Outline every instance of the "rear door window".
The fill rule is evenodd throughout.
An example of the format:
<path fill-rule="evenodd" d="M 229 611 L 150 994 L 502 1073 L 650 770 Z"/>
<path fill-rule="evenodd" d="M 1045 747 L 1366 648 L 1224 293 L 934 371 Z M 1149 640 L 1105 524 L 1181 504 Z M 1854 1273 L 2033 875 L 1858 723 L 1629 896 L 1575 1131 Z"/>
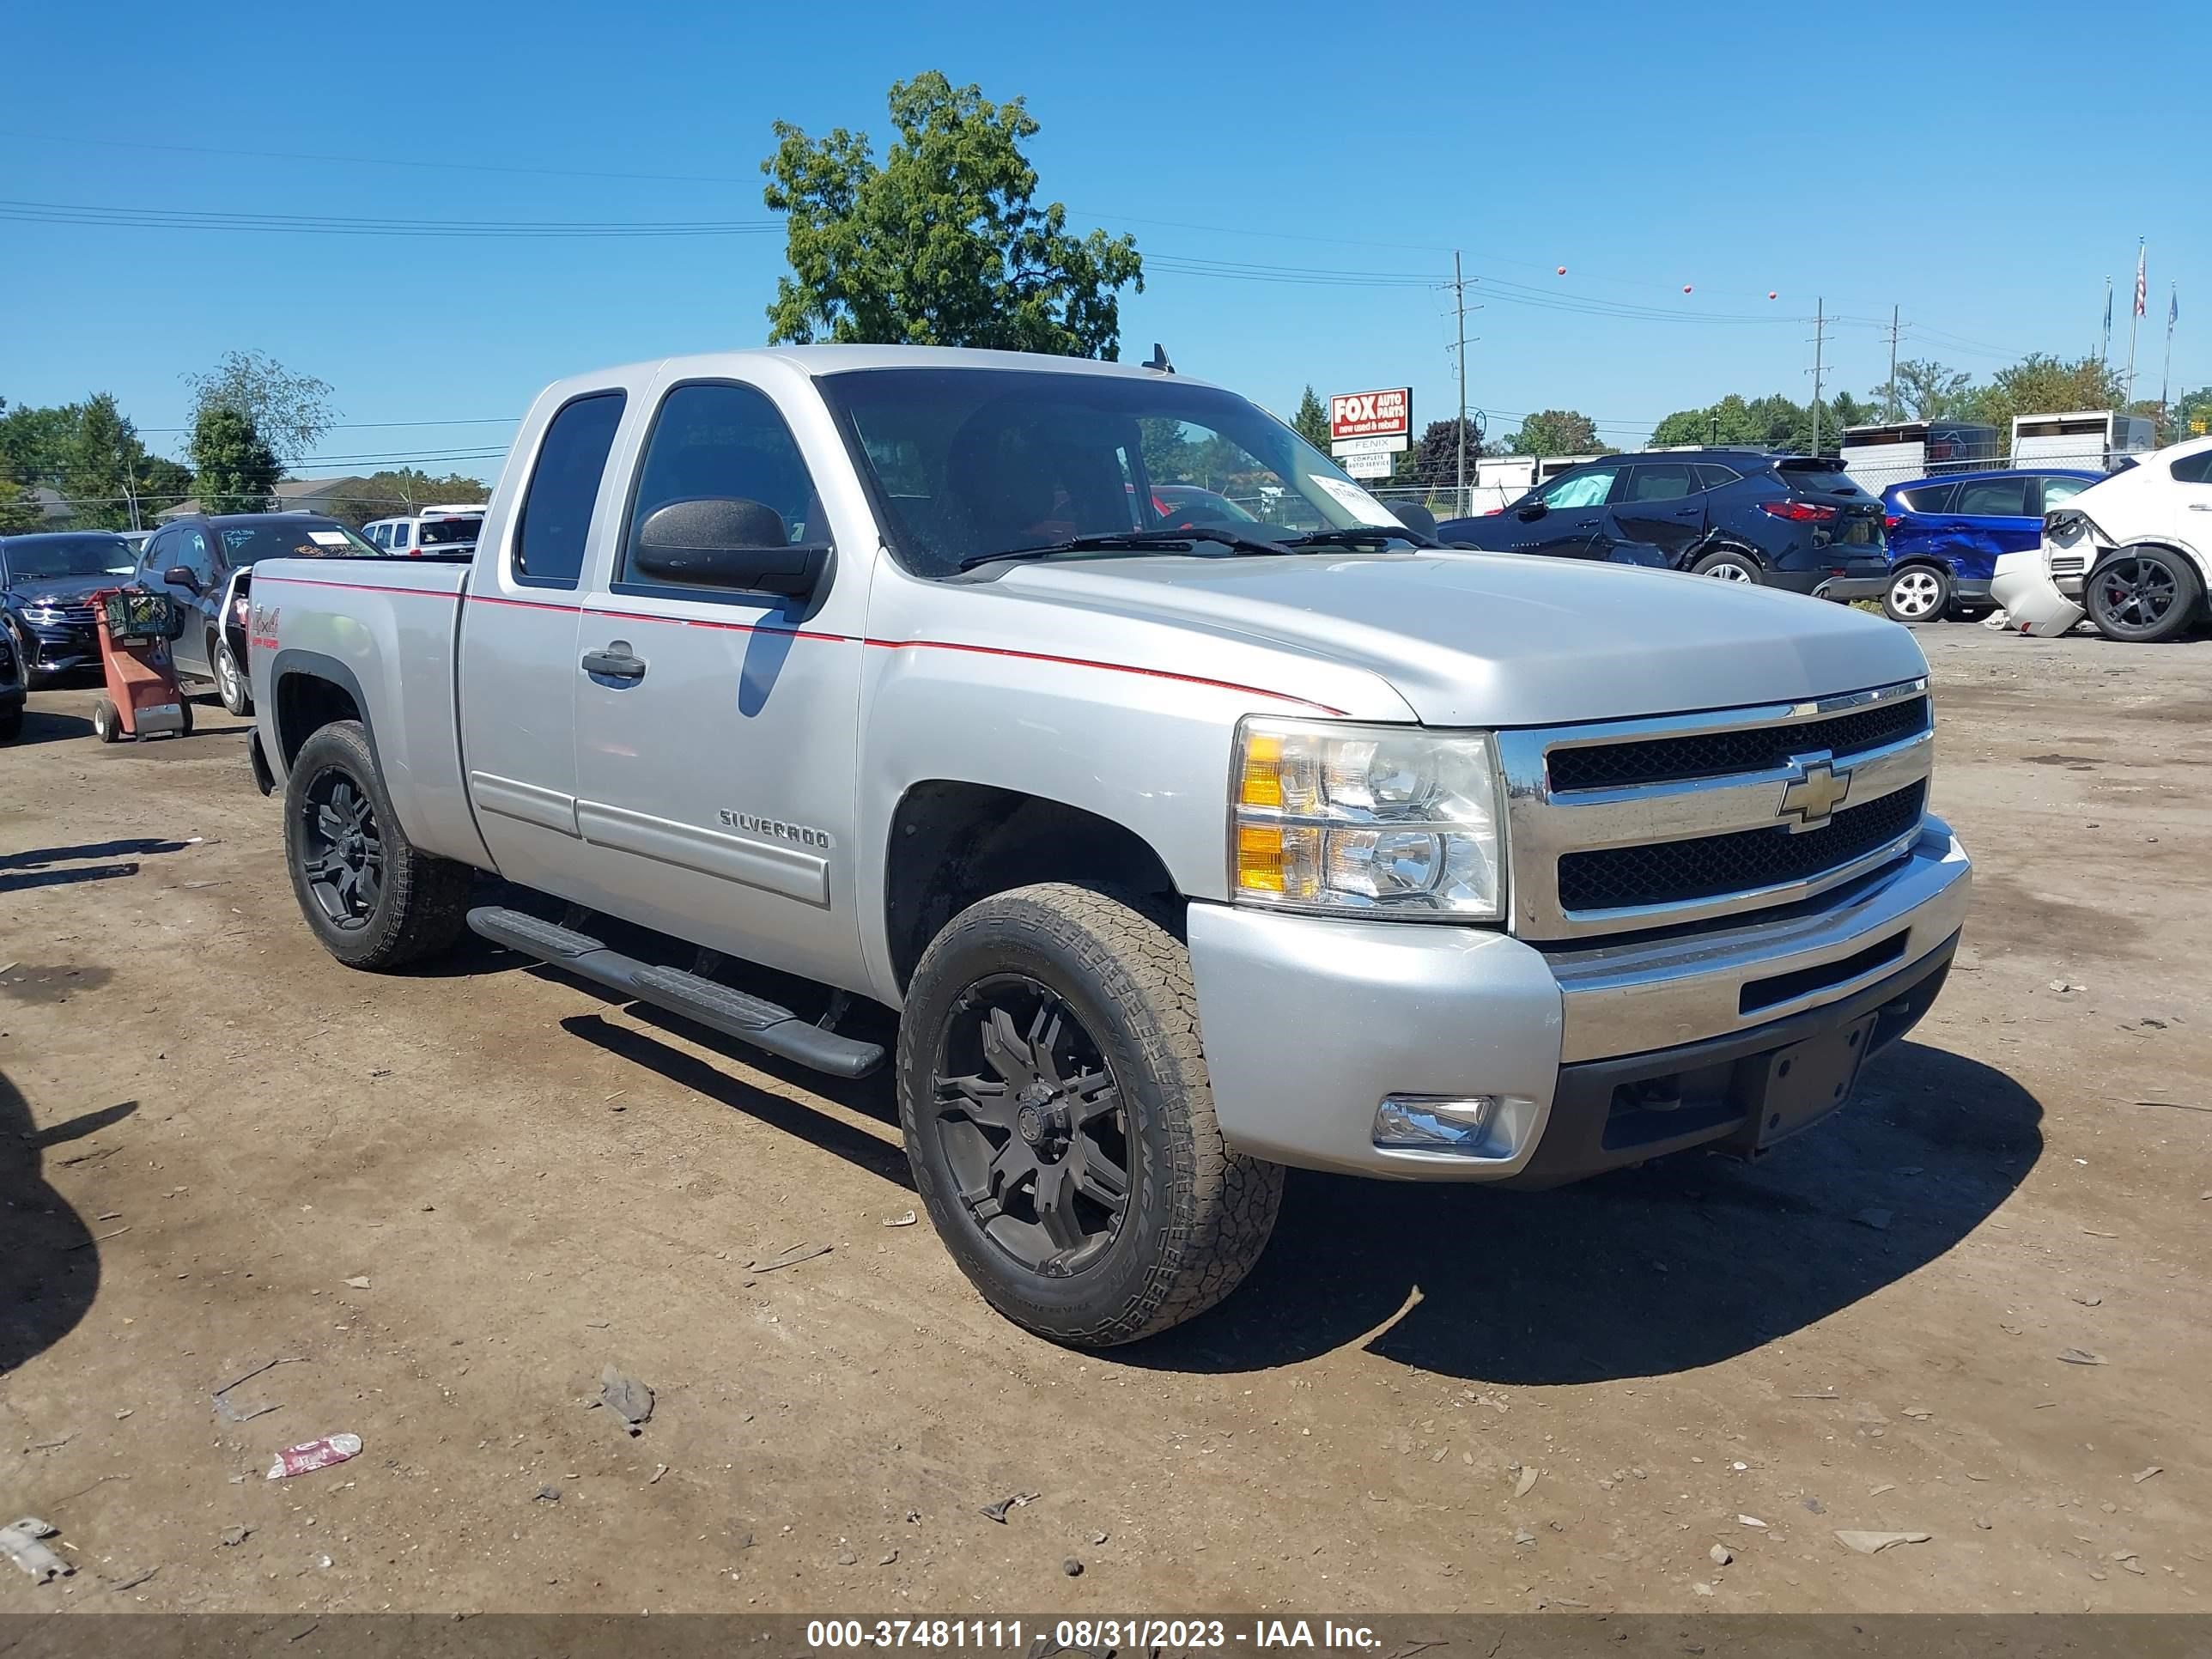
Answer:
<path fill-rule="evenodd" d="M 2212 483 L 2212 447 L 2194 454 L 2179 458 L 2170 464 L 2171 477 L 2177 482 L 2199 484 Z"/>
<path fill-rule="evenodd" d="M 2031 515 L 2028 494 L 2031 481 L 2024 477 L 2002 479 L 1984 479 L 1961 483 L 1954 511 L 1961 516 L 1986 517 L 2021 517 Z"/>
<path fill-rule="evenodd" d="M 1698 488 L 1693 477 L 1692 466 L 1683 464 L 1640 464 L 1632 468 L 1628 489 L 1624 500 L 1632 503 L 1679 500 L 1693 493 Z"/>
<path fill-rule="evenodd" d="M 1908 511 L 1917 514 L 1936 514 L 1944 511 L 1956 486 L 1944 484 L 1926 486 L 1901 493 L 1899 498 L 1899 504 Z"/>
<path fill-rule="evenodd" d="M 584 395 L 562 406 L 548 426 L 521 506 L 514 543 L 513 564 L 516 580 L 525 584 L 574 588 L 579 581 L 592 514 L 626 401 L 625 393 L 617 390 Z"/>

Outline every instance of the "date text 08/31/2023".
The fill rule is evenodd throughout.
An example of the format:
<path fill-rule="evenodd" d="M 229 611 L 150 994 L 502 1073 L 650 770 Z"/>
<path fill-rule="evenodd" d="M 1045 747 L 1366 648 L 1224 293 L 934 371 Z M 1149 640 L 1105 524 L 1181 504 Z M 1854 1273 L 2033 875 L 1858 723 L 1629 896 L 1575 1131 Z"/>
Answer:
<path fill-rule="evenodd" d="M 1378 1646 L 1381 1639 L 1369 1626 L 1293 1619 L 1253 1620 L 1247 1626 L 1220 1619 L 1133 1616 L 1056 1620 L 1048 1628 L 1054 1650 L 1093 1650 L 1139 1649 L 1320 1648 L 1367 1650 Z M 810 1650 L 921 1649 L 1017 1650 L 1048 1633 L 1041 1621 L 900 1618 L 894 1620 L 820 1620 L 808 1621 L 805 1638 Z"/>

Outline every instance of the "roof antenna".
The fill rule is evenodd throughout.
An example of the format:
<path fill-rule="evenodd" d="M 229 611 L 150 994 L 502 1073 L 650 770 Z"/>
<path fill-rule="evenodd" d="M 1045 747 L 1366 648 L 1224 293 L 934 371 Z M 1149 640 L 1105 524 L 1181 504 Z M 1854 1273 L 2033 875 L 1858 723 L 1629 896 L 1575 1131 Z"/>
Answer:
<path fill-rule="evenodd" d="M 1152 357 L 1140 366 L 1160 373 L 1172 374 L 1176 372 L 1172 364 L 1168 359 L 1164 345 L 1155 341 Z"/>

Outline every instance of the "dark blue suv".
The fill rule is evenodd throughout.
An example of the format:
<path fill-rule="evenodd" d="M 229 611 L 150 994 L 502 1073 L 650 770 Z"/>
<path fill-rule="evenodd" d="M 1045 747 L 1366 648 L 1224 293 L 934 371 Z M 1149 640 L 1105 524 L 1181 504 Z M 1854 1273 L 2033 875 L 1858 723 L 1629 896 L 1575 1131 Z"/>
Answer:
<path fill-rule="evenodd" d="M 1891 580 L 1883 599 L 1887 615 L 1901 623 L 1936 621 L 1954 614 L 1968 617 L 1992 608 L 1989 595 L 1996 560 L 2003 553 L 2034 550 L 2041 544 L 2044 514 L 2103 479 L 2101 473 L 2065 468 L 1966 471 L 1895 484 L 1882 493 Z"/>

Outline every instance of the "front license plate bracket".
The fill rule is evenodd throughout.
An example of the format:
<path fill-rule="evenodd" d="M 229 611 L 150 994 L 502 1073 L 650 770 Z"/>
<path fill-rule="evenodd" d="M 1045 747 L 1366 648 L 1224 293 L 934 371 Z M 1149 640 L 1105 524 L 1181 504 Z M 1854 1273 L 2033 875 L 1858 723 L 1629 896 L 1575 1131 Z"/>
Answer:
<path fill-rule="evenodd" d="M 1880 1015 L 1877 1010 L 1849 1024 L 1761 1055 L 1749 1057 L 1739 1063 L 1733 1090 L 1746 1112 L 1746 1122 L 1738 1139 L 1741 1147 L 1756 1156 L 1802 1131 L 1842 1106 L 1850 1095 Z"/>

